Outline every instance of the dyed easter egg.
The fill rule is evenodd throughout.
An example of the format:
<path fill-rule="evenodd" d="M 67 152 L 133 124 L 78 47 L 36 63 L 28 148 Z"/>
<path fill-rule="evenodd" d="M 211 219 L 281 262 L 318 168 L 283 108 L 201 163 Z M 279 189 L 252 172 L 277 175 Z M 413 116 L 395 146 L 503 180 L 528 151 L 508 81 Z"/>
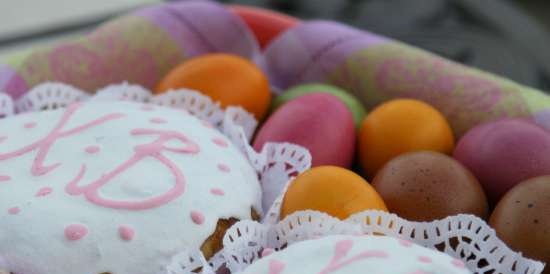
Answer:
<path fill-rule="evenodd" d="M 192 59 L 177 66 L 164 77 L 156 87 L 156 93 L 162 93 L 171 89 L 184 88 L 194 89 L 210 97 L 215 101 L 219 101 L 223 107 L 230 106 L 240 106 L 253 114 L 257 119 L 261 120 L 264 116 L 269 106 L 271 99 L 270 87 L 267 78 L 259 68 L 251 62 L 241 57 L 228 54 L 206 54 Z"/>
<path fill-rule="evenodd" d="M 306 94 L 317 92 L 329 93 L 339 98 L 349 109 L 352 113 L 356 127 L 359 128 L 361 123 L 367 112 L 361 103 L 354 96 L 350 94 L 346 91 L 337 87 L 325 84 L 303 84 L 291 88 L 287 90 L 283 93 L 275 98 L 272 103 L 271 108 L 273 112 L 275 110 L 285 103 L 293 99 Z"/>
<path fill-rule="evenodd" d="M 473 214 L 485 219 L 488 213 L 488 205 L 486 197 L 481 186 L 474 176 L 463 166 L 459 162 L 448 156 L 440 153 L 428 151 L 422 151 L 403 154 L 389 161 L 377 174 L 373 181 L 373 186 L 385 201 L 389 211 L 409 220 L 420 221 L 430 221 L 461 213 Z"/>
<path fill-rule="evenodd" d="M 229 9 L 241 18 L 253 32 L 261 47 L 264 48 L 267 44 L 281 33 L 290 28 L 300 23 L 298 19 L 284 14 L 269 10 L 255 7 L 239 5 L 230 5 Z"/>
<path fill-rule="evenodd" d="M 373 176 L 389 160 L 403 153 L 424 150 L 435 151 L 447 154 L 452 152 L 454 144 L 454 139 L 452 131 L 448 123 L 440 112 L 431 106 L 421 101 L 410 99 L 395 99 L 387 102 L 377 107 L 369 113 L 362 123 L 359 138 L 359 144 L 360 162 L 368 176 Z"/>
<path fill-rule="evenodd" d="M 341 100 L 332 95 L 324 93 L 315 93 L 302 96 L 288 102 L 273 113 L 260 129 L 253 144 L 255 150 L 260 151 L 266 142 L 287 142 L 300 145 L 308 149 L 312 153 L 312 166 L 333 165 L 344 167 L 349 167 L 353 159 L 355 147 L 355 130 L 352 114 Z"/>
<path fill-rule="evenodd" d="M 492 204 L 496 204 L 501 197 L 516 184 L 524 180 L 535 177 L 550 174 L 550 135 L 545 130 L 530 122 L 517 119 L 506 119 L 477 126 L 466 133 L 458 143 L 453 156 L 468 168 L 482 184 Z"/>
<path fill-rule="evenodd" d="M 550 176 L 541 176 L 521 182 L 505 194 L 492 213 L 489 224 L 496 230 L 497 236 L 501 239 L 511 248 L 516 251 L 521 252 L 527 257 L 549 263 L 550 261 Z M 546 269 L 545 274 L 550 273 L 550 269 Z"/>
<path fill-rule="evenodd" d="M 360 176 L 349 170 L 333 166 L 320 166 L 309 170 L 298 176 L 289 186 L 288 190 L 285 194 L 281 208 L 281 219 L 288 215 L 300 210 L 315 210 L 320 211 L 341 219 L 345 219 L 355 213 L 371 209 L 387 211 L 384 201 L 371 185 Z"/>

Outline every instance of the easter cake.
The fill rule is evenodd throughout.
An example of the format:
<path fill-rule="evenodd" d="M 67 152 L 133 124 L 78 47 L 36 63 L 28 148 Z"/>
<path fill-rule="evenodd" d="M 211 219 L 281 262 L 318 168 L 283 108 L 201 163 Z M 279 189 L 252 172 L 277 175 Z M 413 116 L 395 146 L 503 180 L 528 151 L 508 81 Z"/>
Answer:
<path fill-rule="evenodd" d="M 360 273 L 425 274 L 431 273 L 466 274 L 470 272 L 460 260 L 454 259 L 446 254 L 419 246 L 407 241 L 385 236 L 349 236 L 335 235 L 312 240 L 302 241 L 291 245 L 285 249 L 274 253 L 270 250 L 263 250 L 264 257 L 251 265 L 240 274 L 289 274 L 293 273 L 310 274 L 353 274 Z"/>
<path fill-rule="evenodd" d="M 256 172 L 242 153 L 225 137 L 206 122 L 202 121 L 182 110 L 137 103 L 92 101 L 87 103 L 77 103 L 63 109 L 28 113 L 5 119 L 0 125 L 0 254 L 0 269 L 16 274 L 68 273 L 75 274 L 145 274 L 158 273 L 168 264 L 173 256 L 185 250 L 201 250 L 207 259 L 221 249 L 224 232 L 236 220 L 256 218 L 261 204 L 261 191 Z"/>

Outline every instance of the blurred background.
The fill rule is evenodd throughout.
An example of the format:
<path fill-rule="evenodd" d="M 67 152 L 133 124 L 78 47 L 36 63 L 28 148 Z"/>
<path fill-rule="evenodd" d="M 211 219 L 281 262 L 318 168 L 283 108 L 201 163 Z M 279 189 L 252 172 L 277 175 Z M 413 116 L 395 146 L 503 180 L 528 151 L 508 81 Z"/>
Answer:
<path fill-rule="evenodd" d="M 550 16 L 550 0 L 494 0 L 490 1 L 468 0 L 270 0 L 223 0 L 219 2 L 238 4 L 246 4 L 270 8 L 305 19 L 320 18 L 337 20 L 423 48 L 459 62 L 480 68 L 509 78 L 521 83 L 550 92 Z M 0 5 L 0 59 L 12 53 L 39 45 L 77 37 L 89 31 L 99 24 L 108 19 L 141 6 L 162 2 L 161 0 L 46 0 L 42 1 L 30 0 L 1 0 Z"/>

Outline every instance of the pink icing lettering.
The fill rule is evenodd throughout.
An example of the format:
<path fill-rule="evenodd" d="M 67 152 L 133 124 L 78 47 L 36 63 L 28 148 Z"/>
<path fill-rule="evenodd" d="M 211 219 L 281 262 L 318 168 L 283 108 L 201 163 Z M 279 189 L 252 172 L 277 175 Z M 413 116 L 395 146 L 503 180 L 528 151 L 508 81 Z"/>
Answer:
<path fill-rule="evenodd" d="M 212 142 L 217 145 L 221 147 L 228 147 L 228 143 L 224 140 L 221 138 L 217 137 L 217 138 L 212 139 Z"/>
<path fill-rule="evenodd" d="M 4 175 L 0 175 L 0 182 L 4 182 L 12 180 L 11 179 L 11 177 L 9 176 Z"/>
<path fill-rule="evenodd" d="M 163 155 L 162 151 L 167 151 L 180 154 L 187 153 L 194 154 L 200 152 L 197 144 L 189 140 L 181 133 L 174 131 L 166 131 L 147 129 L 134 129 L 130 133 L 135 136 L 140 135 L 158 135 L 157 139 L 150 143 L 134 147 L 134 155 L 129 159 L 109 172 L 104 174 L 98 179 L 85 186 L 78 185 L 86 173 L 87 165 L 82 165 L 76 176 L 66 185 L 65 190 L 69 195 L 83 195 L 89 201 L 97 205 L 111 208 L 135 210 L 154 208 L 172 201 L 183 194 L 185 187 L 184 177 L 180 169 L 170 160 Z M 121 201 L 106 199 L 99 194 L 99 189 L 110 182 L 121 173 L 132 167 L 146 157 L 151 157 L 156 159 L 170 170 L 174 176 L 175 180 L 174 186 L 165 193 L 148 199 L 135 201 Z M 121 118 L 126 116 L 120 113 L 108 114 L 84 124 L 70 129 L 64 128 L 76 111 L 80 108 L 81 104 L 74 104 L 67 107 L 60 120 L 50 133 L 43 138 L 27 146 L 8 153 L 0 153 L 0 161 L 7 160 L 32 152 L 36 150 L 36 155 L 30 169 L 32 176 L 42 176 L 59 167 L 62 163 L 44 164 L 50 149 L 59 139 L 74 135 L 112 120 Z M 179 141 L 185 145 L 181 147 L 169 147 L 164 144 L 174 139 Z M 99 147 L 91 146 L 84 149 L 89 153 L 95 153 L 99 151 Z M 4 175 L 0 175 L 0 181 L 7 181 L 11 177 Z"/>
<path fill-rule="evenodd" d="M 225 194 L 225 193 L 222 189 L 218 188 L 212 188 L 210 191 L 211 194 L 218 196 L 224 196 Z"/>
<path fill-rule="evenodd" d="M 135 233 L 134 229 L 130 226 L 126 225 L 120 225 L 118 231 L 119 231 L 119 235 L 121 238 L 122 239 L 126 241 L 130 241 L 134 238 L 135 234 Z"/>
<path fill-rule="evenodd" d="M 269 269 L 268 274 L 278 274 L 282 273 L 285 268 L 285 264 L 283 262 L 274 259 L 269 262 Z"/>
<path fill-rule="evenodd" d="M 332 273 L 345 266 L 353 263 L 360 260 L 370 258 L 386 258 L 389 256 L 386 252 L 377 250 L 370 250 L 364 251 L 359 254 L 348 259 L 344 259 L 352 248 L 353 246 L 353 240 L 343 240 L 336 243 L 335 248 L 335 253 L 333 257 L 327 266 L 318 273 L 321 274 L 325 274 Z"/>
<path fill-rule="evenodd" d="M 45 160 L 52 145 L 59 139 L 73 135 L 84 131 L 92 127 L 94 127 L 111 120 L 123 117 L 125 115 L 116 113 L 107 115 L 80 126 L 67 130 L 63 131 L 64 127 L 74 113 L 80 106 L 80 104 L 73 104 L 67 108 L 60 121 L 50 133 L 45 137 L 29 145 L 17 150 L 7 153 L 0 154 L 0 161 L 6 160 L 21 156 L 32 151 L 37 150 L 37 154 L 31 167 L 31 174 L 34 176 L 40 176 L 48 173 L 61 165 L 61 163 L 57 163 L 46 166 L 44 164 Z"/>
<path fill-rule="evenodd" d="M 85 152 L 89 154 L 94 154 L 99 152 L 100 151 L 100 147 L 96 145 L 91 145 L 85 148 Z"/>
<path fill-rule="evenodd" d="M 181 171 L 177 165 L 163 155 L 162 152 L 167 151 L 183 154 L 195 154 L 199 152 L 199 148 L 197 144 L 189 140 L 182 134 L 175 131 L 171 131 L 147 129 L 135 129 L 130 132 L 133 136 L 145 135 L 159 135 L 156 140 L 148 144 L 139 145 L 134 148 L 134 155 L 129 159 L 109 172 L 105 173 L 98 179 L 85 186 L 77 186 L 86 173 L 86 165 L 82 165 L 80 170 L 76 177 L 67 184 L 65 191 L 71 195 L 84 195 L 87 200 L 95 204 L 100 206 L 118 209 L 139 210 L 154 208 L 165 204 L 177 198 L 183 194 L 185 187 L 185 180 Z M 165 193 L 152 198 L 136 201 L 120 201 L 103 198 L 99 193 L 100 188 L 112 181 L 116 177 L 127 170 L 131 168 L 146 157 L 151 157 L 157 160 L 173 173 L 175 180 L 174 186 Z M 185 145 L 181 147 L 168 147 L 164 144 L 174 139 L 179 141 Z"/>
<path fill-rule="evenodd" d="M 48 195 L 52 193 L 53 189 L 50 187 L 44 187 L 40 189 L 35 195 L 35 197 L 43 197 Z"/>
<path fill-rule="evenodd" d="M 20 213 L 20 208 L 18 207 L 13 207 L 8 209 L 8 213 L 11 215 L 15 215 Z"/>
<path fill-rule="evenodd" d="M 192 220 L 195 224 L 199 225 L 203 224 L 205 219 L 204 215 L 200 212 L 196 211 L 191 211 L 190 215 Z"/>
<path fill-rule="evenodd" d="M 156 117 L 157 118 L 153 118 L 149 121 L 152 123 L 159 124 L 163 124 L 167 122 L 165 119 Z"/>
<path fill-rule="evenodd" d="M 463 261 L 457 259 L 453 259 L 451 263 L 452 263 L 452 265 L 458 268 L 465 268 L 465 265 Z"/>
<path fill-rule="evenodd" d="M 32 128 L 36 127 L 37 124 L 34 122 L 28 122 L 30 123 L 26 123 L 24 124 L 24 128 L 28 129 L 32 129 Z"/>
<path fill-rule="evenodd" d="M 220 171 L 225 172 L 226 172 L 226 173 L 231 171 L 228 165 L 224 164 L 220 164 L 222 163 L 218 164 L 218 166 L 217 166 Z"/>
<path fill-rule="evenodd" d="M 88 228 L 85 226 L 81 224 L 73 224 L 66 226 L 64 232 L 66 239 L 70 241 L 76 241 L 81 239 L 87 235 L 88 233 Z"/>
<path fill-rule="evenodd" d="M 430 257 L 424 256 L 419 256 L 418 259 L 418 261 L 425 263 L 431 263 L 432 261 Z"/>

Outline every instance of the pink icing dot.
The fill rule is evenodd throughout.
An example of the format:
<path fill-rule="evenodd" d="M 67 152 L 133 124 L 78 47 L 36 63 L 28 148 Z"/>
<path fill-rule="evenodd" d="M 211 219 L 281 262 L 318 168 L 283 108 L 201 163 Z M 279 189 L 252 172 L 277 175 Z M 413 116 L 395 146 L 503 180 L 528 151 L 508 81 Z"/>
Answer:
<path fill-rule="evenodd" d="M 64 233 L 67 240 L 72 241 L 80 240 L 81 239 L 87 235 L 88 231 L 87 227 L 81 224 L 72 224 L 65 227 Z"/>
<path fill-rule="evenodd" d="M 418 259 L 418 261 L 425 263 L 430 263 L 432 262 L 431 258 L 430 258 L 426 256 L 419 256 Z"/>
<path fill-rule="evenodd" d="M 420 270 L 416 270 L 418 271 L 414 271 L 409 274 L 429 274 L 427 272 Z"/>
<path fill-rule="evenodd" d="M 225 172 L 226 172 L 226 173 L 231 171 L 228 165 L 224 164 L 220 164 L 222 163 L 218 164 L 218 166 L 217 166 L 220 171 Z"/>
<path fill-rule="evenodd" d="M 19 213 L 20 213 L 20 208 L 18 207 L 13 207 L 8 209 L 8 213 L 11 215 L 15 215 Z"/>
<path fill-rule="evenodd" d="M 165 119 L 157 117 L 150 119 L 151 124 L 152 123 L 159 124 L 163 124 L 167 122 Z"/>
<path fill-rule="evenodd" d="M 210 191 L 211 194 L 218 196 L 224 196 L 225 194 L 225 193 L 222 189 L 218 188 L 212 188 Z"/>
<path fill-rule="evenodd" d="M 53 189 L 50 187 L 44 187 L 40 189 L 35 195 L 35 197 L 43 197 L 48 195 L 52 193 Z"/>
<path fill-rule="evenodd" d="M 217 138 L 212 139 L 212 142 L 217 145 L 221 147 L 228 147 L 228 143 L 224 140 L 221 138 L 217 137 Z"/>
<path fill-rule="evenodd" d="M 154 110 L 153 106 L 149 105 L 145 105 L 140 108 L 142 111 L 152 111 Z"/>
<path fill-rule="evenodd" d="M 3 141 L 7 140 L 8 137 L 6 136 L 0 136 L 0 143 L 5 142 Z"/>
<path fill-rule="evenodd" d="M 85 152 L 90 154 L 94 154 L 100 151 L 100 147 L 96 145 L 91 145 L 85 148 Z"/>
<path fill-rule="evenodd" d="M 203 224 L 205 219 L 204 215 L 200 212 L 196 211 L 192 211 L 190 215 L 192 220 L 195 224 L 199 225 Z"/>
<path fill-rule="evenodd" d="M 262 250 L 261 257 L 265 257 L 271 255 L 273 252 L 274 254 L 274 249 L 270 248 L 265 248 Z"/>
<path fill-rule="evenodd" d="M 0 182 L 5 182 L 11 180 L 11 177 L 9 176 L 4 175 L 0 175 Z"/>
<path fill-rule="evenodd" d="M 268 273 L 271 274 L 280 274 L 285 269 L 285 265 L 283 262 L 276 260 L 271 260 L 269 264 L 269 269 Z"/>
<path fill-rule="evenodd" d="M 206 127 L 209 128 L 213 128 L 213 125 L 207 121 L 205 120 L 201 120 L 201 124 Z"/>
<path fill-rule="evenodd" d="M 37 124 L 34 122 L 29 122 L 24 124 L 24 128 L 29 129 L 36 127 Z"/>
<path fill-rule="evenodd" d="M 459 268 L 465 268 L 465 265 L 463 261 L 457 259 L 453 259 L 451 263 L 456 267 Z"/>
<path fill-rule="evenodd" d="M 411 247 L 413 245 L 410 241 L 403 239 L 399 239 L 399 244 L 400 244 L 405 247 Z"/>
<path fill-rule="evenodd" d="M 120 227 L 119 225 L 118 231 L 121 238 L 122 239 L 126 241 L 130 241 L 134 238 L 135 234 L 135 233 L 134 229 L 130 226 L 126 225 L 121 225 Z"/>

